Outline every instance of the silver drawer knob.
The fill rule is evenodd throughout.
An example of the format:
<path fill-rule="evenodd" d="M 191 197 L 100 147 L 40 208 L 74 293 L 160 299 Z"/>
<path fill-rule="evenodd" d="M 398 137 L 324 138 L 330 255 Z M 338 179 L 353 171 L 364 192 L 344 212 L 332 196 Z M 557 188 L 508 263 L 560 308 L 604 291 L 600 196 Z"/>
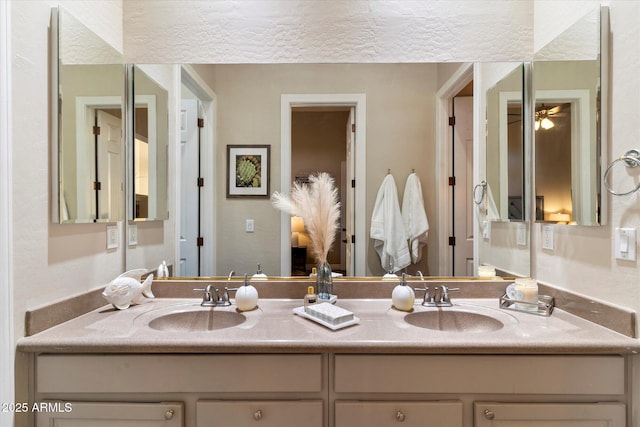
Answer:
<path fill-rule="evenodd" d="M 488 409 L 485 409 L 484 411 L 484 415 L 487 420 L 493 420 L 495 416 L 494 412 Z"/>
<path fill-rule="evenodd" d="M 172 409 L 166 411 L 164 416 L 166 420 L 171 420 L 173 417 L 175 413 L 176 412 Z"/>
<path fill-rule="evenodd" d="M 406 417 L 404 413 L 401 411 L 397 411 L 395 417 L 398 422 L 404 422 Z"/>
<path fill-rule="evenodd" d="M 257 421 L 261 420 L 263 416 L 263 414 L 261 410 L 256 410 L 253 415 L 253 419 Z"/>

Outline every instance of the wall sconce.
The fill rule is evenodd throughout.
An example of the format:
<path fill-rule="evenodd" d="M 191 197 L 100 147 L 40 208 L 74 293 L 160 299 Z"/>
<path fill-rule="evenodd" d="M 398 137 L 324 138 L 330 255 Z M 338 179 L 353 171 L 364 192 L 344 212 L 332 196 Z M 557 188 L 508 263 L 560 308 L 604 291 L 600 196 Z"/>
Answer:
<path fill-rule="evenodd" d="M 291 247 L 299 247 L 299 234 L 305 232 L 304 222 L 302 217 L 294 216 L 291 219 Z"/>

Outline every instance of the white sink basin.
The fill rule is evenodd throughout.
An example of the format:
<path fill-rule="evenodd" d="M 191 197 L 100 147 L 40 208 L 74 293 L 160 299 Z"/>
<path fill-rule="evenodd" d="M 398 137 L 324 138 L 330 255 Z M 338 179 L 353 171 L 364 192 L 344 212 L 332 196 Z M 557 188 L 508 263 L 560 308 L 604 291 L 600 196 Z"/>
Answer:
<path fill-rule="evenodd" d="M 180 332 L 196 331 L 197 332 L 218 330 L 238 326 L 246 321 L 246 317 L 242 314 L 232 311 L 223 311 L 212 308 L 201 307 L 203 308 L 176 312 L 156 317 L 148 323 L 149 327 L 156 330 Z"/>

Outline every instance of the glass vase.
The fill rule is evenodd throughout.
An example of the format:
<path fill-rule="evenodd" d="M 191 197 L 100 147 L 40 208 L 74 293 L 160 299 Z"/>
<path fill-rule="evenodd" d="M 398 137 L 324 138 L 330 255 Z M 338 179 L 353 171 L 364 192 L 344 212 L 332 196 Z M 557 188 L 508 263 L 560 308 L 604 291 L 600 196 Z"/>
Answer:
<path fill-rule="evenodd" d="M 328 301 L 331 297 L 333 291 L 332 287 L 333 283 L 332 278 L 332 272 L 330 264 L 327 261 L 318 263 L 317 269 L 316 286 L 318 297 L 320 300 L 324 300 Z"/>

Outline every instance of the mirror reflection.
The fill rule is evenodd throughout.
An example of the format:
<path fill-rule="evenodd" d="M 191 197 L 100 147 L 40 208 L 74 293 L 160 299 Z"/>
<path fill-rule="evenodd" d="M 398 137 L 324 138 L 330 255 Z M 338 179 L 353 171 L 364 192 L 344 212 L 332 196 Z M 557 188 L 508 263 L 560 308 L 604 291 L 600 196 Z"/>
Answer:
<path fill-rule="evenodd" d="M 124 215 L 123 199 L 124 168 L 122 96 L 124 85 L 124 69 L 122 55 L 62 8 L 57 8 L 57 59 L 52 70 L 56 102 L 52 103 L 54 122 L 57 126 L 57 138 L 53 137 L 53 221 L 63 223 L 102 222 L 121 220 Z"/>
<path fill-rule="evenodd" d="M 132 211 L 132 220 L 162 220 L 168 218 L 167 190 L 168 176 L 168 123 L 169 117 L 167 89 L 148 74 L 156 73 L 161 79 L 163 69 L 170 66 L 134 65 L 132 69 L 133 89 L 133 135 L 131 141 L 132 162 L 131 183 L 133 188 Z"/>
<path fill-rule="evenodd" d="M 496 69 L 496 73 L 508 73 L 486 92 L 486 199 L 487 219 L 492 221 L 501 220 L 505 221 L 514 220 L 525 220 L 524 210 L 525 202 L 524 196 L 523 101 L 523 65 L 519 63 L 511 64 L 507 63 L 502 70 Z"/>
<path fill-rule="evenodd" d="M 600 181 L 600 107 L 601 101 L 600 9 L 596 8 L 535 54 L 533 69 L 533 82 L 535 97 L 535 184 L 536 198 L 542 200 L 543 215 L 535 216 L 537 220 L 559 224 L 596 225 L 601 224 Z"/>

